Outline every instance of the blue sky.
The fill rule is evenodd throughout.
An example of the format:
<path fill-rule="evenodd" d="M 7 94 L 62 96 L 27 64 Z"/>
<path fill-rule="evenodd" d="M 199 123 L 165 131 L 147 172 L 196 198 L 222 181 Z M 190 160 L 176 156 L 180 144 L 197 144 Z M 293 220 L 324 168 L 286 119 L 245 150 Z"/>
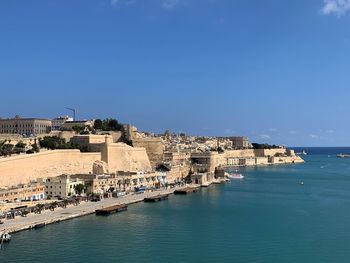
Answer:
<path fill-rule="evenodd" d="M 350 0 L 344 0 L 117 0 L 20 0 L 0 0 L 0 117 L 11 117 L 17 114 L 27 117 L 53 117 L 69 113 L 64 107 L 77 107 L 79 118 L 94 118 L 115 117 L 122 122 L 135 124 L 140 130 L 159 132 L 168 129 L 189 134 L 218 135 L 247 135 L 253 142 L 284 143 L 291 146 L 350 146 L 350 46 Z"/>

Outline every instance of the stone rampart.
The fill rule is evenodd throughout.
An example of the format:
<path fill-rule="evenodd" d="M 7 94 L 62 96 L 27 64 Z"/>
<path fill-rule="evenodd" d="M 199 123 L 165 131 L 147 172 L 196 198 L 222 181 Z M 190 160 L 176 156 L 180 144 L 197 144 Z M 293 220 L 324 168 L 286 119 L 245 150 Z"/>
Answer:
<path fill-rule="evenodd" d="M 102 155 L 101 160 L 107 163 L 109 167 L 109 171 L 112 173 L 118 171 L 151 171 L 151 165 L 147 154 L 145 148 L 135 148 L 123 143 L 106 143 L 102 149 Z"/>
<path fill-rule="evenodd" d="M 1 158 L 0 161 L 0 187 L 13 186 L 19 184 L 25 184 L 38 179 L 39 178 L 43 178 L 61 175 L 64 174 L 87 173 L 92 172 L 92 165 L 97 160 L 101 160 L 101 153 L 82 153 L 78 150 L 55 150 L 51 151 L 46 151 L 41 153 L 22 155 L 13 157 Z"/>

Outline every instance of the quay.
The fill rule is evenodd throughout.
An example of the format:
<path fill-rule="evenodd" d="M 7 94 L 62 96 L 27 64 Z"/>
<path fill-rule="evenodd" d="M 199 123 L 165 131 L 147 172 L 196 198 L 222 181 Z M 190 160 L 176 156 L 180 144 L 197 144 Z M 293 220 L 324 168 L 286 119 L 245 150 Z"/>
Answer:
<path fill-rule="evenodd" d="M 152 197 L 146 198 L 145 197 L 144 202 L 156 202 L 168 199 L 169 195 L 170 194 L 165 194 L 156 196 Z"/>
<path fill-rule="evenodd" d="M 126 211 L 128 207 L 127 205 L 115 205 L 106 208 L 98 209 L 95 211 L 96 215 L 108 215 L 119 212 Z"/>
<path fill-rule="evenodd" d="M 145 198 L 155 197 L 166 194 L 168 195 L 172 194 L 176 190 L 184 188 L 185 187 L 175 187 L 175 188 L 160 190 L 161 191 L 146 192 L 141 194 L 129 195 L 124 196 L 116 198 L 109 198 L 103 199 L 98 202 L 82 202 L 77 206 L 72 205 L 65 208 L 57 208 L 53 211 L 43 210 L 41 214 L 29 214 L 25 217 L 20 217 L 18 216 L 14 219 L 9 219 L 3 220 L 3 224 L 0 225 L 0 230 L 3 230 L 9 233 L 13 233 L 26 230 L 33 229 L 38 229 L 34 226 L 44 226 L 55 223 L 96 213 L 96 210 L 100 210 L 106 207 L 110 207 L 120 205 L 129 205 L 135 203 L 144 201 Z"/>

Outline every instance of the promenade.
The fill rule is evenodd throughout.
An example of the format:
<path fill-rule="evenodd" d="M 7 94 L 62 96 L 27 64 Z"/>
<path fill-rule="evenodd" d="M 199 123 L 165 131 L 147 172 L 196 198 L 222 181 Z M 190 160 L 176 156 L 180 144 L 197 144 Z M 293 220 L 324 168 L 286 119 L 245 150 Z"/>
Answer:
<path fill-rule="evenodd" d="M 78 206 L 71 205 L 66 208 L 57 208 L 53 211 L 47 210 L 43 210 L 41 214 L 36 214 L 32 213 L 27 215 L 26 217 L 22 217 L 18 216 L 14 219 L 4 220 L 4 224 L 0 225 L 0 232 L 5 231 L 11 233 L 20 231 L 30 229 L 39 224 L 49 224 L 58 222 L 86 215 L 95 213 L 95 210 L 111 206 L 118 205 L 128 205 L 134 203 L 143 201 L 145 197 L 146 198 L 155 197 L 159 195 L 168 194 L 172 194 L 176 190 L 181 189 L 186 187 L 177 187 L 170 189 L 141 193 L 143 194 L 132 194 L 116 198 L 107 198 L 97 202 L 81 202 Z"/>

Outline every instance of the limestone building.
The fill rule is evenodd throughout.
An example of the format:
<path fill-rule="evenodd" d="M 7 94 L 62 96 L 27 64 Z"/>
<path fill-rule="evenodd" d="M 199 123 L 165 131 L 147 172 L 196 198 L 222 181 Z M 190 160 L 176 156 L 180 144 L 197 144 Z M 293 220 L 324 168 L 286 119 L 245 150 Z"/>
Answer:
<path fill-rule="evenodd" d="M 237 136 L 239 137 L 232 137 L 230 138 L 232 142 L 232 148 L 235 149 L 245 149 L 249 148 L 249 141 L 247 137 L 241 136 Z"/>
<path fill-rule="evenodd" d="M 21 118 L 18 114 L 15 118 L 9 119 L 0 119 L 0 133 L 5 134 L 13 134 L 28 135 L 32 135 L 45 134 L 50 132 L 51 130 L 52 125 L 52 121 L 48 119 L 32 118 Z"/>
<path fill-rule="evenodd" d="M 16 185 L 18 186 L 8 188 L 0 189 L 0 201 L 11 201 L 9 202 L 19 201 L 40 200 L 45 198 L 44 184 L 40 183 L 33 183 L 35 182 L 25 185 Z"/>
<path fill-rule="evenodd" d="M 57 131 L 59 131 L 60 130 L 62 125 L 66 122 L 68 121 L 69 122 L 73 121 L 73 118 L 72 118 L 68 116 L 59 116 L 61 117 L 54 118 L 52 121 L 52 130 Z"/>
<path fill-rule="evenodd" d="M 75 187 L 76 186 L 80 184 L 84 185 L 84 180 L 82 180 L 78 178 L 73 178 L 72 176 L 68 175 L 62 175 L 60 176 L 48 178 L 45 181 L 45 192 L 46 196 L 58 197 L 58 196 L 63 198 L 66 197 L 71 196 L 76 194 Z"/>

